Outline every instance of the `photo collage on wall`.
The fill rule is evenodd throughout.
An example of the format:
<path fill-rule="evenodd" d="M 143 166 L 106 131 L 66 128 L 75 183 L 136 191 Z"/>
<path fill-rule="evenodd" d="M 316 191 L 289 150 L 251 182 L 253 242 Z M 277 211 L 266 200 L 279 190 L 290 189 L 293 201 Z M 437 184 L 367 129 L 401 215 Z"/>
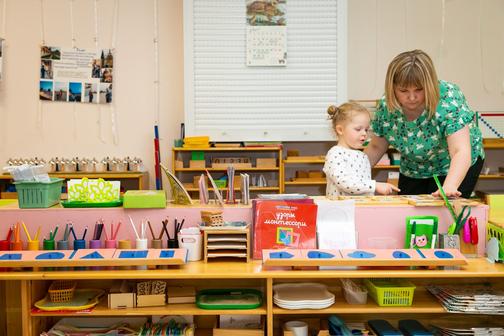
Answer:
<path fill-rule="evenodd" d="M 57 47 L 41 46 L 40 72 L 39 99 L 45 101 L 68 102 L 98 104 L 107 104 L 112 103 L 113 65 L 114 58 L 112 49 L 104 49 L 97 52 L 80 49 L 62 49 Z"/>

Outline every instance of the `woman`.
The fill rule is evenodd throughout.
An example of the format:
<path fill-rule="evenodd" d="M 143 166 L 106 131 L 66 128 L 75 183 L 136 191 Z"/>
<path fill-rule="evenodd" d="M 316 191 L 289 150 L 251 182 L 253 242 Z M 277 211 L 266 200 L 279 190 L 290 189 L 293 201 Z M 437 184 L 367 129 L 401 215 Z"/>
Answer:
<path fill-rule="evenodd" d="M 447 197 L 470 197 L 478 178 L 483 165 L 484 157 L 481 132 L 477 126 L 475 113 L 469 108 L 463 94 L 457 85 L 438 79 L 431 58 L 420 49 L 402 53 L 395 57 L 388 67 L 385 84 L 385 95 L 379 103 L 372 125 L 374 134 L 369 146 L 365 150 L 373 167 L 391 145 L 401 153 L 399 188 L 402 194 L 422 194 L 431 193 L 435 196 L 441 196 L 432 175 L 438 175 Z"/>

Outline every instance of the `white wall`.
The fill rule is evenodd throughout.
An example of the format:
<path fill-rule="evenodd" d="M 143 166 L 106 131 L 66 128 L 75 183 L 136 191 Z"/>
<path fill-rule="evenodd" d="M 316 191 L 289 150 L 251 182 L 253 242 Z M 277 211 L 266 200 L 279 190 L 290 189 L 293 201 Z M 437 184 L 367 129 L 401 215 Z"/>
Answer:
<path fill-rule="evenodd" d="M 154 0 L 119 0 L 114 61 L 114 92 L 113 103 L 117 118 L 118 143 L 114 144 L 112 133 L 111 109 L 105 106 L 100 109 L 97 105 L 42 102 L 41 123 L 38 123 L 39 104 L 38 93 L 39 64 L 41 37 L 41 13 L 40 0 L 3 0 L 0 6 L 6 1 L 4 63 L 3 80 L 0 84 L 0 168 L 9 157 L 72 157 L 137 156 L 141 157 L 151 172 L 151 186 L 153 186 L 153 175 L 154 157 L 153 150 L 154 124 L 156 118 L 154 84 Z M 179 135 L 179 125 L 183 120 L 183 59 L 182 0 L 159 0 L 160 112 L 160 129 L 162 161 L 168 163 L 174 138 Z M 45 43 L 50 46 L 71 47 L 70 0 L 44 0 Z M 93 0 L 74 0 L 74 31 L 77 48 L 94 49 L 95 18 Z M 98 0 L 99 47 L 106 48 L 112 47 L 114 0 Z"/>
<path fill-rule="evenodd" d="M 51 103 L 42 104 L 42 124 L 37 123 L 39 107 L 38 93 L 39 49 L 41 42 L 41 19 L 40 0 L 2 0 L 0 4 L 6 1 L 5 26 L 4 79 L 0 84 L 0 167 L 11 157 L 68 157 L 141 156 L 151 172 L 151 188 L 153 184 L 153 127 L 156 116 L 154 94 L 153 0 L 118 0 L 119 5 L 114 76 L 114 107 L 117 114 L 118 144 L 113 143 L 109 107 L 102 107 L 102 127 L 97 123 L 100 119 L 98 106 Z M 459 84 L 473 107 L 483 111 L 504 111 L 504 0 L 446 0 L 444 47 L 441 51 L 442 0 L 349 0 L 349 99 L 372 99 L 382 95 L 384 77 L 388 63 L 399 52 L 415 48 L 425 49 L 431 55 L 438 69 L 439 77 Z M 173 139 L 179 137 L 179 125 L 183 120 L 183 53 L 182 0 L 159 0 L 160 92 L 160 122 L 162 161 L 170 165 Z M 71 47 L 70 0 L 44 0 L 45 41 L 47 45 Z M 94 16 L 92 0 L 74 0 L 74 28 L 77 47 L 94 49 Z M 99 47 L 108 48 L 112 45 L 114 0 L 99 0 Z M 99 140 L 101 131 L 105 141 Z"/>
<path fill-rule="evenodd" d="M 471 106 L 481 111 L 504 111 L 504 0 L 497 0 L 349 0 L 349 99 L 372 99 L 382 95 L 385 76 L 388 64 L 394 56 L 405 50 L 422 49 L 432 57 L 438 72 L 439 78 L 455 82 L 461 87 Z M 444 34 L 442 34 L 443 2 L 445 15 Z"/>

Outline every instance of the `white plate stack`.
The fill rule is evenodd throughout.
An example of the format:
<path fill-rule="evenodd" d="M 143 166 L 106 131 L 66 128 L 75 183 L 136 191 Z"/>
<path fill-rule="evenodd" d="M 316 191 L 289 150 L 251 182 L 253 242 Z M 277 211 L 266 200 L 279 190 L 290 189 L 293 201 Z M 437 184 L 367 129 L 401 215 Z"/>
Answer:
<path fill-rule="evenodd" d="M 327 308 L 334 304 L 335 300 L 335 295 L 328 291 L 326 285 L 315 283 L 290 283 L 286 284 L 278 284 L 273 287 L 274 292 L 273 299 L 275 304 L 280 307 L 286 309 L 322 309 Z"/>

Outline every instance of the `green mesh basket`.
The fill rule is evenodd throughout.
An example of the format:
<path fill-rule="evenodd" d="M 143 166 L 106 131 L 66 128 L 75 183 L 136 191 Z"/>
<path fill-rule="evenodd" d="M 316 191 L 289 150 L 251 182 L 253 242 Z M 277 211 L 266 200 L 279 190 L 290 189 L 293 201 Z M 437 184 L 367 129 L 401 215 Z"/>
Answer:
<path fill-rule="evenodd" d="M 416 287 L 411 282 L 400 279 L 365 279 L 364 282 L 368 290 L 369 294 L 376 302 L 380 306 L 412 306 L 414 291 Z"/>
<path fill-rule="evenodd" d="M 51 178 L 51 182 L 37 182 L 33 181 L 25 182 L 14 182 L 18 196 L 19 208 L 47 208 L 60 202 L 63 179 L 59 178 Z"/>

